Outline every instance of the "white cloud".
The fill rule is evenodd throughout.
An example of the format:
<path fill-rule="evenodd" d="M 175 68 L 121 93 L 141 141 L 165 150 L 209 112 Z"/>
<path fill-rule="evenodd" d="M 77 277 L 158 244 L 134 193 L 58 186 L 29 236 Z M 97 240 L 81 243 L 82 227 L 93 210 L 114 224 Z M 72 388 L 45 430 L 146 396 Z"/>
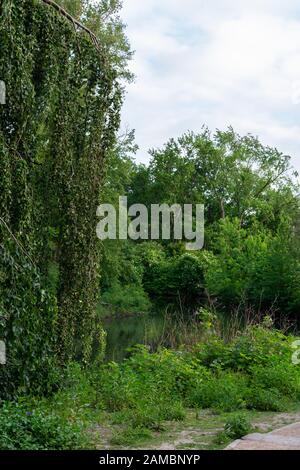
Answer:
<path fill-rule="evenodd" d="M 124 0 L 123 17 L 128 26 L 128 36 L 136 53 L 131 67 L 136 75 L 136 81 L 129 86 L 123 113 L 123 123 L 136 129 L 137 142 L 140 146 L 139 160 L 147 161 L 147 148 L 160 146 L 170 138 L 178 136 L 190 129 L 198 131 L 204 123 L 212 129 L 218 128 L 223 129 L 232 124 L 239 133 L 251 132 L 260 137 L 265 144 L 278 147 L 282 152 L 292 154 L 294 166 L 300 167 L 300 4 L 293 0 L 244 0 L 240 2 L 232 0 L 145 0 Z"/>

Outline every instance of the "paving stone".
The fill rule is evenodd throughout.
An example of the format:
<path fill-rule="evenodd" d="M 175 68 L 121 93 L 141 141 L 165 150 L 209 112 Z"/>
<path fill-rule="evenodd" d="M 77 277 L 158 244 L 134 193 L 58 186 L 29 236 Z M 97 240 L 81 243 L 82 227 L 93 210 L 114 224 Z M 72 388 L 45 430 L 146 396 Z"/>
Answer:
<path fill-rule="evenodd" d="M 241 439 L 235 441 L 228 446 L 225 450 L 300 450 L 300 423 L 295 423 L 265 434 L 258 433 L 254 433 L 246 436 Z"/>

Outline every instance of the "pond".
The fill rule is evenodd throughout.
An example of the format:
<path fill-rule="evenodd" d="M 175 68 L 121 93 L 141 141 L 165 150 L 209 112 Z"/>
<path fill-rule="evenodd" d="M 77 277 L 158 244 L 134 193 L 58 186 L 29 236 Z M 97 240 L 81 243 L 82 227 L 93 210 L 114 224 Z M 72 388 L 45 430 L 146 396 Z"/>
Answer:
<path fill-rule="evenodd" d="M 102 321 L 107 334 L 106 361 L 114 361 L 119 362 L 130 355 L 129 349 L 138 344 L 148 345 L 153 352 L 159 347 L 175 348 L 182 344 L 190 345 L 201 342 L 204 331 L 203 326 L 198 316 L 183 316 L 162 312 L 157 314 L 112 317 Z M 225 339 L 229 339 L 237 332 L 243 330 L 249 322 L 249 318 L 243 315 L 233 316 L 219 313 L 218 320 L 219 331 Z M 282 325 L 279 321 L 277 328 L 299 335 L 299 327 L 297 328 L 295 324 L 291 323 L 289 331 L 283 321 Z"/>
<path fill-rule="evenodd" d="M 199 339 L 199 332 L 195 319 L 178 317 L 164 313 L 157 313 L 149 315 L 140 315 L 125 317 L 115 317 L 107 319 L 103 321 L 107 336 L 106 360 L 119 362 L 130 355 L 128 349 L 138 344 L 148 345 L 153 351 L 160 346 L 169 347 L 175 347 L 181 342 L 188 338 L 189 342 L 193 339 L 190 337 L 196 334 Z"/>
<path fill-rule="evenodd" d="M 160 337 L 163 335 L 164 325 L 164 319 L 162 315 L 148 316 L 137 315 L 135 316 L 109 318 L 104 320 L 104 325 L 107 335 L 106 356 L 106 360 L 119 362 L 129 355 L 128 349 L 138 344 L 147 344 L 153 346 L 153 344 L 158 342 Z"/>

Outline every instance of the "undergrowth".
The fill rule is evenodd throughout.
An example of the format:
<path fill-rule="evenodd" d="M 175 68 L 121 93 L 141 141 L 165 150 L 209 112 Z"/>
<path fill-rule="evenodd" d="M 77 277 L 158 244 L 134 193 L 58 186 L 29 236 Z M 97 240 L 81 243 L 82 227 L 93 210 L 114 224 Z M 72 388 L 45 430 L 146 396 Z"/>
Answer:
<path fill-rule="evenodd" d="M 133 348 L 130 357 L 119 364 L 113 362 L 83 371 L 78 364 L 71 364 L 61 378 L 61 388 L 53 397 L 39 400 L 31 398 L 17 404 L 3 402 L 0 409 L 0 448 L 5 449 L 15 448 L 24 449 L 63 449 L 89 447 L 94 446 L 84 438 L 93 424 L 100 423 L 109 416 L 110 424 L 117 429 L 111 439 L 111 444 L 124 446 L 147 439 L 154 432 L 163 431 L 166 421 L 183 421 L 188 407 L 197 410 L 211 408 L 215 413 L 234 412 L 243 413 L 243 410 L 276 411 L 287 410 L 300 399 L 300 368 L 291 361 L 293 351 L 291 344 L 294 338 L 272 329 L 257 325 L 249 327 L 230 341 L 226 342 L 213 334 L 207 337 L 206 341 L 194 346 L 191 351 L 162 349 L 152 354 L 144 345 Z M 234 421 L 230 423 L 219 438 L 232 438 L 250 429 L 239 413 Z"/>

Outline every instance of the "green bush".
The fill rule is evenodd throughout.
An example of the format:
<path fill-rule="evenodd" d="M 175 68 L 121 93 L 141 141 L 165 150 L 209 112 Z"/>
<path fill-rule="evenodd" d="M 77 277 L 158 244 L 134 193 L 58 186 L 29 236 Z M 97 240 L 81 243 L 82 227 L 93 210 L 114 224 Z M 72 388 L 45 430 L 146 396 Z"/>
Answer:
<path fill-rule="evenodd" d="M 256 410 L 261 411 L 272 411 L 276 412 L 285 411 L 288 407 L 289 403 L 285 396 L 284 398 L 277 389 L 267 389 L 265 388 L 252 386 L 249 390 L 247 397 L 247 408 Z"/>
<path fill-rule="evenodd" d="M 252 428 L 251 424 L 247 418 L 244 415 L 240 414 L 235 414 L 228 419 L 224 427 L 224 431 L 227 436 L 231 439 L 239 439 L 244 436 L 250 433 Z"/>
<path fill-rule="evenodd" d="M 269 329 L 259 325 L 247 327 L 245 331 L 239 334 L 231 341 L 227 343 L 219 337 L 215 336 L 208 338 L 205 342 L 201 343 L 194 348 L 194 354 L 203 365 L 213 368 L 217 366 L 226 369 L 230 369 L 234 371 L 250 372 L 251 368 L 255 365 L 264 367 L 269 364 L 280 363 L 291 363 L 291 341 L 294 339 L 285 335 L 281 332 L 273 329 Z"/>
<path fill-rule="evenodd" d="M 286 409 L 289 403 L 298 399 L 300 390 L 299 369 L 291 363 L 291 354 L 290 339 L 280 332 L 256 326 L 248 328 L 227 344 L 215 336 L 209 338 L 191 352 L 175 351 L 164 349 L 151 354 L 146 347 L 140 346 L 133 349 L 131 356 L 120 364 L 112 363 L 103 367 L 98 375 L 98 392 L 105 408 L 117 414 L 115 419 L 129 421 L 131 425 L 152 428 L 158 427 L 163 420 L 182 419 L 183 413 L 182 405 L 194 408 L 211 408 L 228 412 L 247 408 L 260 410 L 273 411 Z"/>
<path fill-rule="evenodd" d="M 183 308 L 187 311 L 194 311 L 201 300 L 205 299 L 204 284 L 204 268 L 207 262 L 207 257 L 209 257 L 209 253 L 200 252 L 196 254 L 186 253 L 176 256 L 160 260 L 150 265 L 148 270 L 145 270 L 143 283 L 152 300 L 153 299 L 161 305 L 168 305 L 172 306 L 179 311 Z"/>
<path fill-rule="evenodd" d="M 79 420 L 84 424 L 89 422 L 91 418 L 96 419 L 101 418 L 102 408 L 102 404 L 93 385 L 93 371 L 84 369 L 77 363 L 71 363 L 61 375 L 60 380 L 60 388 L 53 396 L 43 399 L 33 400 L 33 407 L 37 407 L 45 413 L 53 413 L 57 414 L 67 421 L 74 421 Z"/>
<path fill-rule="evenodd" d="M 210 374 L 189 355 L 164 349 L 152 355 L 144 346 L 135 348 L 131 357 L 120 364 L 112 363 L 102 367 L 98 374 L 95 385 L 106 409 L 115 413 L 114 419 L 120 422 L 129 422 L 133 426 L 139 426 L 154 429 L 160 427 L 160 423 L 165 420 L 180 420 L 184 418 L 183 400 L 201 379 L 202 375 Z"/>
<path fill-rule="evenodd" d="M 62 418 L 52 414 L 46 414 L 41 411 L 29 411 L 26 406 L 13 403 L 4 402 L 1 406 L 0 411 L 0 450 L 68 450 L 84 448 L 87 442 L 83 435 L 80 427 L 73 424 L 69 424 Z"/>
<path fill-rule="evenodd" d="M 147 397 L 147 399 L 143 399 L 137 402 L 134 408 L 128 408 L 115 413 L 113 417 L 113 423 L 118 424 L 125 423 L 133 427 L 145 428 L 153 430 L 161 430 L 163 421 L 182 421 L 185 417 L 185 411 L 181 402 L 179 401 L 171 401 L 167 400 L 162 397 L 157 397 L 156 402 L 154 397 Z"/>
<path fill-rule="evenodd" d="M 219 367 L 224 368 L 230 363 L 230 356 L 231 354 L 230 345 L 226 344 L 221 338 L 216 335 L 214 335 L 207 338 L 205 342 L 202 342 L 195 346 L 193 350 L 193 353 L 198 360 L 205 366 L 211 368 Z"/>
<path fill-rule="evenodd" d="M 299 371 L 293 364 L 279 363 L 275 363 L 267 367 L 253 366 L 250 371 L 252 376 L 251 385 L 254 388 L 261 388 L 267 390 L 273 390 L 278 392 L 282 396 L 294 400 L 299 398 L 300 385 L 299 382 Z"/>
<path fill-rule="evenodd" d="M 189 406 L 200 408 L 213 408 L 217 410 L 228 411 L 233 411 L 238 409 L 245 408 L 246 404 L 245 399 L 247 387 L 247 381 L 245 377 L 239 374 L 227 373 L 221 373 L 220 376 L 212 374 L 211 377 L 198 384 L 198 385 L 190 394 L 187 400 Z"/>
<path fill-rule="evenodd" d="M 238 369 L 249 372 L 254 365 L 259 365 L 264 367 L 269 364 L 279 363 L 291 363 L 291 355 L 290 338 L 278 330 L 266 328 L 260 325 L 249 326 L 244 333 L 238 335 L 232 342 L 230 348 L 230 360 L 227 367 L 238 370 Z"/>
<path fill-rule="evenodd" d="M 159 390 L 161 395 L 170 395 L 180 397 L 187 395 L 190 389 L 194 387 L 197 382 L 205 377 L 209 373 L 199 362 L 199 361 L 190 354 L 182 351 L 175 351 L 167 349 L 162 349 L 155 353 L 150 353 L 146 347 L 142 346 L 138 346 L 132 350 L 132 355 L 120 366 L 123 374 L 134 374 L 135 379 L 131 378 L 134 383 L 145 387 L 145 394 L 147 390 Z"/>
<path fill-rule="evenodd" d="M 122 430 L 113 435 L 112 444 L 126 446 L 149 437 L 149 432 L 163 430 L 165 421 L 179 421 L 184 419 L 186 407 L 198 409 L 210 408 L 218 412 L 232 412 L 245 409 L 252 409 L 264 411 L 284 411 L 299 398 L 299 368 L 291 363 L 291 339 L 277 332 L 261 327 L 251 327 L 228 343 L 216 337 L 210 337 L 200 346 L 189 352 L 164 349 L 152 353 L 144 346 L 138 346 L 132 349 L 131 356 L 122 362 L 99 365 L 88 371 L 84 370 L 77 364 L 70 364 L 60 378 L 61 388 L 53 397 L 37 401 L 32 399 L 33 405 L 20 405 L 4 403 L 0 411 L 0 447 L 4 449 L 58 449 L 81 448 L 85 445 L 82 435 L 83 426 L 101 422 L 105 412 L 110 413 L 111 422 L 122 426 Z M 240 413 L 229 420 L 225 430 L 217 436 L 219 445 L 249 432 L 248 424 Z"/>
<path fill-rule="evenodd" d="M 101 298 L 100 311 L 112 311 L 112 313 L 123 314 L 134 314 L 145 313 L 149 311 L 151 306 L 151 303 L 147 295 L 141 286 L 137 285 L 126 285 L 121 286 L 120 284 L 116 283 L 104 292 Z"/>

